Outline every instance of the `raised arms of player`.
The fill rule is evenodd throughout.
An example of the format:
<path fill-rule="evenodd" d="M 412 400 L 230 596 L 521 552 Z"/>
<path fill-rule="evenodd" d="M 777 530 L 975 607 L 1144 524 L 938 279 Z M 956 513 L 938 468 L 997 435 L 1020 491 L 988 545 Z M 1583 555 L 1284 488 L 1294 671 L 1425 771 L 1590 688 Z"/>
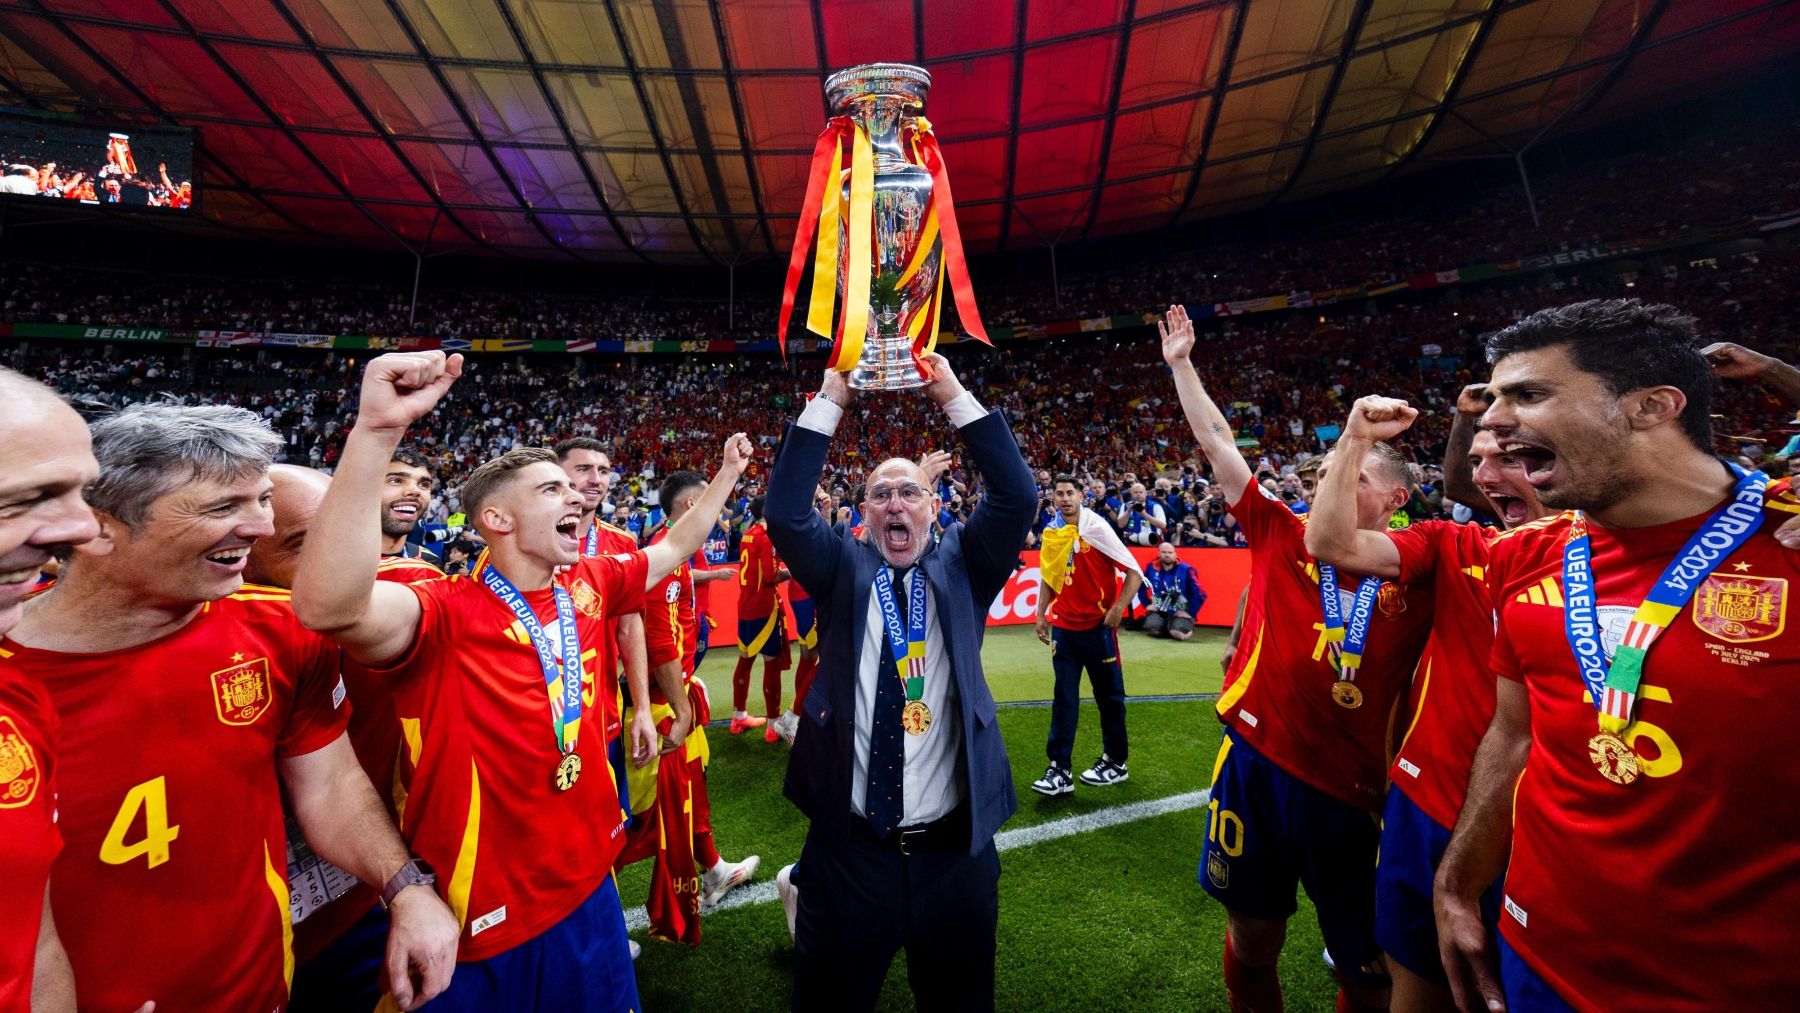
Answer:
<path fill-rule="evenodd" d="M 1497 683 L 1495 715 L 1474 757 L 1467 797 L 1434 881 L 1433 903 L 1441 956 L 1459 1010 L 1505 1010 L 1503 991 L 1495 972 L 1488 929 L 1480 909 L 1480 896 L 1504 872 L 1510 845 L 1512 801 L 1515 784 L 1524 769 L 1531 738 L 1529 703 L 1524 683 L 1500 676 Z"/>
<path fill-rule="evenodd" d="M 734 433 L 725 443 L 721 467 L 696 500 L 694 505 L 672 526 L 662 540 L 643 549 L 647 557 L 646 590 L 651 589 L 701 549 L 715 521 L 739 478 L 754 458 L 754 446 L 745 434 Z"/>
<path fill-rule="evenodd" d="M 430 412 L 461 373 L 463 357 L 439 352 L 390 353 L 371 360 L 364 373 L 358 414 L 329 487 L 307 536 L 310 544 L 333 547 L 331 552 L 303 553 L 295 578 L 293 605 L 300 622 L 337 640 L 355 660 L 369 666 L 381 666 L 401 656 L 417 637 L 421 611 L 416 595 L 403 584 L 375 581 L 381 548 L 379 526 L 370 520 L 377 515 L 386 469 L 408 426 Z"/>
<path fill-rule="evenodd" d="M 1319 485 L 1304 538 L 1308 552 L 1318 560 L 1358 573 L 1387 578 L 1399 577 L 1401 561 L 1399 551 L 1385 533 L 1360 529 L 1357 522 L 1359 485 L 1362 466 L 1372 445 L 1407 430 L 1419 414 L 1403 400 L 1372 396 L 1358 399 L 1352 406 L 1343 432 L 1332 453 L 1330 463 Z"/>
<path fill-rule="evenodd" d="M 1184 413 L 1205 457 L 1210 460 L 1216 478 L 1226 495 L 1228 504 L 1237 504 L 1252 481 L 1252 470 L 1236 446 L 1235 437 L 1220 410 L 1206 391 L 1191 361 L 1196 332 L 1183 306 L 1172 305 L 1158 325 L 1164 361 L 1169 365 Z"/>
<path fill-rule="evenodd" d="M 386 884 L 409 860 L 408 850 L 352 750 L 346 733 L 319 750 L 279 760 L 281 776 L 297 822 L 311 848 L 327 860 L 370 884 Z M 448 987 L 455 966 L 461 925 L 431 887 L 422 885 L 401 890 L 390 904 L 390 922 L 382 983 L 402 1010 L 414 1010 Z"/>
<path fill-rule="evenodd" d="M 1479 418 L 1485 411 L 1488 403 L 1485 382 L 1465 386 L 1459 393 L 1443 462 L 1444 496 L 1471 508 L 1494 514 L 1498 512 L 1474 483 L 1471 455 L 1473 442 Z"/>

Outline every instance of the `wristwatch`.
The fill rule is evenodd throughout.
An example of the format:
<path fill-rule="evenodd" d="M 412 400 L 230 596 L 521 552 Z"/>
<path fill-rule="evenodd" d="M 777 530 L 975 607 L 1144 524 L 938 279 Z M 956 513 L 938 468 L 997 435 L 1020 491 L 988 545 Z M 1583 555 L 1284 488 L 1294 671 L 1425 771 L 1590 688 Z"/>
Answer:
<path fill-rule="evenodd" d="M 381 902 L 384 908 L 389 907 L 394 898 L 405 888 L 416 885 L 431 886 L 436 883 L 437 878 L 431 866 L 424 859 L 412 858 L 388 881 L 382 891 Z"/>

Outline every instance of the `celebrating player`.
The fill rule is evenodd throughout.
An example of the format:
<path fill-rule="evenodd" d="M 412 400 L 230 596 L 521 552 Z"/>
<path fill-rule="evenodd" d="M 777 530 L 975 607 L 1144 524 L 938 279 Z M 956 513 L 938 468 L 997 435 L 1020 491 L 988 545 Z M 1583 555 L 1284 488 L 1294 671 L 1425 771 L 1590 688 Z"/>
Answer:
<path fill-rule="evenodd" d="M 446 987 L 454 966 L 457 925 L 431 890 L 416 890 L 416 869 L 345 737 L 345 695 L 334 645 L 300 627 L 284 590 L 242 585 L 246 554 L 257 539 L 270 536 L 268 466 L 281 441 L 261 420 L 241 408 L 138 405 L 96 424 L 92 434 L 101 476 L 87 495 L 100 519 L 101 535 L 72 555 L 54 589 L 33 601 L 1 650 L 0 664 L 46 685 L 63 720 L 58 783 L 65 849 L 57 864 L 53 900 L 84 1008 L 132 1008 L 149 999 L 166 1008 L 274 1009 L 287 1004 L 292 967 L 281 790 L 313 851 L 366 882 L 384 884 L 394 919 L 388 937 L 386 985 L 403 1008 L 415 1008 Z"/>
<path fill-rule="evenodd" d="M 1504 452 L 1522 460 L 1543 504 L 1566 512 L 1495 538 L 1486 575 L 1499 609 L 1492 663 L 1497 679 L 1495 717 L 1477 752 L 1465 806 L 1436 878 L 1434 897 L 1443 961 L 1462 1009 L 1784 1009 L 1800 989 L 1800 970 L 1789 957 L 1800 943 L 1800 811 L 1792 803 L 1800 783 L 1789 742 L 1800 708 L 1790 689 L 1800 677 L 1800 631 L 1785 621 L 1800 560 L 1776 541 L 1775 528 L 1800 510 L 1789 483 L 1735 470 L 1714 456 L 1710 417 L 1711 371 L 1696 347 L 1693 321 L 1670 308 L 1629 300 L 1592 300 L 1534 314 L 1488 338 L 1494 400 L 1483 419 Z M 1504 867 L 1498 982 L 1477 898 Z"/>
<path fill-rule="evenodd" d="M 385 558 L 420 559 L 436 568 L 442 565 L 441 557 L 408 540 L 410 536 L 423 520 L 436 484 L 436 480 L 424 455 L 410 447 L 398 447 L 384 477 L 380 512 L 382 539 L 381 555 Z"/>
<path fill-rule="evenodd" d="M 1376 934 L 1394 981 L 1391 1009 L 1399 1013 L 1447 1011 L 1454 1007 L 1440 958 L 1431 901 L 1432 881 L 1460 809 L 1476 747 L 1494 714 L 1494 686 L 1486 661 L 1493 647 L 1493 607 L 1484 578 L 1492 529 L 1473 524 L 1426 520 L 1392 532 L 1357 527 L 1362 468 L 1375 445 L 1395 438 L 1409 428 L 1419 413 L 1403 400 L 1367 396 L 1354 403 L 1313 504 L 1304 541 L 1318 561 L 1435 591 L 1434 625 L 1414 679 L 1411 702 L 1384 807 L 1376 882 Z M 1472 468 L 1472 480 L 1510 527 L 1547 514 L 1524 477 L 1522 464 L 1501 454 L 1493 434 L 1483 431 L 1473 437 L 1473 460 L 1446 461 L 1446 474 Z M 1486 404 L 1477 395 L 1465 394 L 1458 407 L 1466 427 Z M 1490 890 L 1483 907 L 1490 921 L 1497 911 L 1498 895 Z"/>
<path fill-rule="evenodd" d="M 620 613 L 607 632 L 606 655 L 622 662 L 630 708 L 629 716 L 616 681 L 618 663 L 606 673 L 607 683 L 601 687 L 609 762 L 614 768 L 615 781 L 623 796 L 631 774 L 625 759 L 626 748 L 622 738 L 625 717 L 629 717 L 631 765 L 640 768 L 647 764 L 657 748 L 657 734 L 650 719 L 649 672 L 645 643 L 644 618 L 641 612 Z M 613 476 L 612 464 L 599 441 L 585 436 L 564 440 L 554 448 L 560 466 L 583 499 L 579 530 L 582 555 L 587 558 L 637 551 L 637 538 L 631 532 L 601 520 L 599 515 L 609 493 Z M 679 693 L 679 682 L 663 686 L 665 693 Z"/>
<path fill-rule="evenodd" d="M 57 756 L 50 735 L 55 725 L 47 692 L 0 656 L 0 864 L 0 909 L 9 915 L 0 930 L 0 1010 L 74 1011 L 75 993 L 67 956 L 58 937 L 47 894 L 51 866 L 63 844 L 57 825 Z M 0 636 L 4 636 L 19 620 L 22 602 L 34 587 L 41 568 L 54 557 L 94 538 L 100 530 L 81 493 L 97 474 L 86 424 L 50 390 L 0 367 Z"/>
<path fill-rule="evenodd" d="M 1186 416 L 1251 546 L 1251 573 L 1244 614 L 1244 631 L 1216 709 L 1227 727 L 1216 765 L 1200 872 L 1201 884 L 1229 911 L 1224 961 L 1226 987 L 1234 1010 L 1278 1010 L 1282 999 L 1275 966 L 1296 901 L 1296 882 L 1311 896 L 1340 984 L 1340 1011 L 1384 1008 L 1388 983 L 1374 937 L 1373 877 L 1378 839 L 1374 820 L 1385 786 L 1387 717 L 1405 689 L 1430 625 L 1430 595 L 1369 575 L 1342 574 L 1305 552 L 1303 519 L 1258 488 L 1226 422 L 1190 362 L 1195 333 L 1183 307 L 1172 306 L 1158 329 Z M 1357 527 L 1380 532 L 1408 496 L 1409 471 L 1398 454 L 1379 444 L 1356 475 Z"/>
<path fill-rule="evenodd" d="M 380 885 L 355 882 L 320 894 L 321 888 L 340 881 L 314 858 L 289 863 L 290 889 L 307 898 L 307 905 L 296 908 L 293 941 L 295 967 L 290 1008 L 296 1011 L 371 1008 L 379 1001 L 383 941 L 390 925 L 386 910 L 380 903 Z M 305 540 L 331 479 L 320 471 L 278 463 L 270 468 L 273 535 L 253 543 L 244 572 L 248 583 L 290 589 Z M 352 707 L 348 729 L 352 749 L 388 811 L 393 814 L 401 730 L 385 686 L 354 664 L 345 666 L 342 673 Z M 378 579 L 400 583 L 441 578 L 444 574 L 422 557 L 384 556 L 378 566 Z M 386 539 L 387 507 L 385 501 L 380 516 Z M 392 461 L 383 494 L 393 485 Z M 289 823 L 290 840 L 297 829 Z"/>
<path fill-rule="evenodd" d="M 461 357 L 434 352 L 381 355 L 366 367 L 358 417 L 311 535 L 340 549 L 335 556 L 303 554 L 295 587 L 301 620 L 338 640 L 352 659 L 386 676 L 406 738 L 410 788 L 402 812 L 402 830 L 421 856 L 444 871 L 436 883 L 461 925 L 464 970 L 437 1001 L 439 1010 L 488 1010 L 541 1006 L 601 1010 L 637 1009 L 636 988 L 612 866 L 624 841 L 619 797 L 605 769 L 600 728 L 582 715 L 595 704 L 595 673 L 610 679 L 613 661 L 604 655 L 603 630 L 614 616 L 641 608 L 644 591 L 693 555 L 753 450 L 742 433 L 728 439 L 722 469 L 698 500 L 690 517 L 645 551 L 584 558 L 579 541 L 582 500 L 550 451 L 518 448 L 477 468 L 461 492 L 464 507 L 491 550 L 480 576 L 400 585 L 376 581 L 378 534 L 365 520 L 379 496 L 382 469 L 407 427 L 431 411 L 461 372 Z"/>

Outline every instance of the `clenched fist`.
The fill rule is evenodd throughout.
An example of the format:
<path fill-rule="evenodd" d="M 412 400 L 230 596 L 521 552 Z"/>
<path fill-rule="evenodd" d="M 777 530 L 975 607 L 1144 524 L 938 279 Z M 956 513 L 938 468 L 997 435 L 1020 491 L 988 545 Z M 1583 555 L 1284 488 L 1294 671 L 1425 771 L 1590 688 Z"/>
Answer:
<path fill-rule="evenodd" d="M 463 355 L 432 351 L 426 352 L 384 354 L 370 361 L 365 370 L 356 425 L 360 428 L 378 430 L 402 430 L 430 412 L 462 373 Z"/>

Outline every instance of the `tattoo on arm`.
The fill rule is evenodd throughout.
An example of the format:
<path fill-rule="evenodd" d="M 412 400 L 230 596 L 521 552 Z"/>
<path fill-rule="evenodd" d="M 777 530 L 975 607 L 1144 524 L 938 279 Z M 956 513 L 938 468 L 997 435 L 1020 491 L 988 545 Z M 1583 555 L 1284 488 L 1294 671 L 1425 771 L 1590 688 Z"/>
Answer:
<path fill-rule="evenodd" d="M 1210 427 L 1211 431 L 1215 434 L 1221 434 L 1225 431 L 1225 427 L 1221 423 L 1213 422 Z"/>

